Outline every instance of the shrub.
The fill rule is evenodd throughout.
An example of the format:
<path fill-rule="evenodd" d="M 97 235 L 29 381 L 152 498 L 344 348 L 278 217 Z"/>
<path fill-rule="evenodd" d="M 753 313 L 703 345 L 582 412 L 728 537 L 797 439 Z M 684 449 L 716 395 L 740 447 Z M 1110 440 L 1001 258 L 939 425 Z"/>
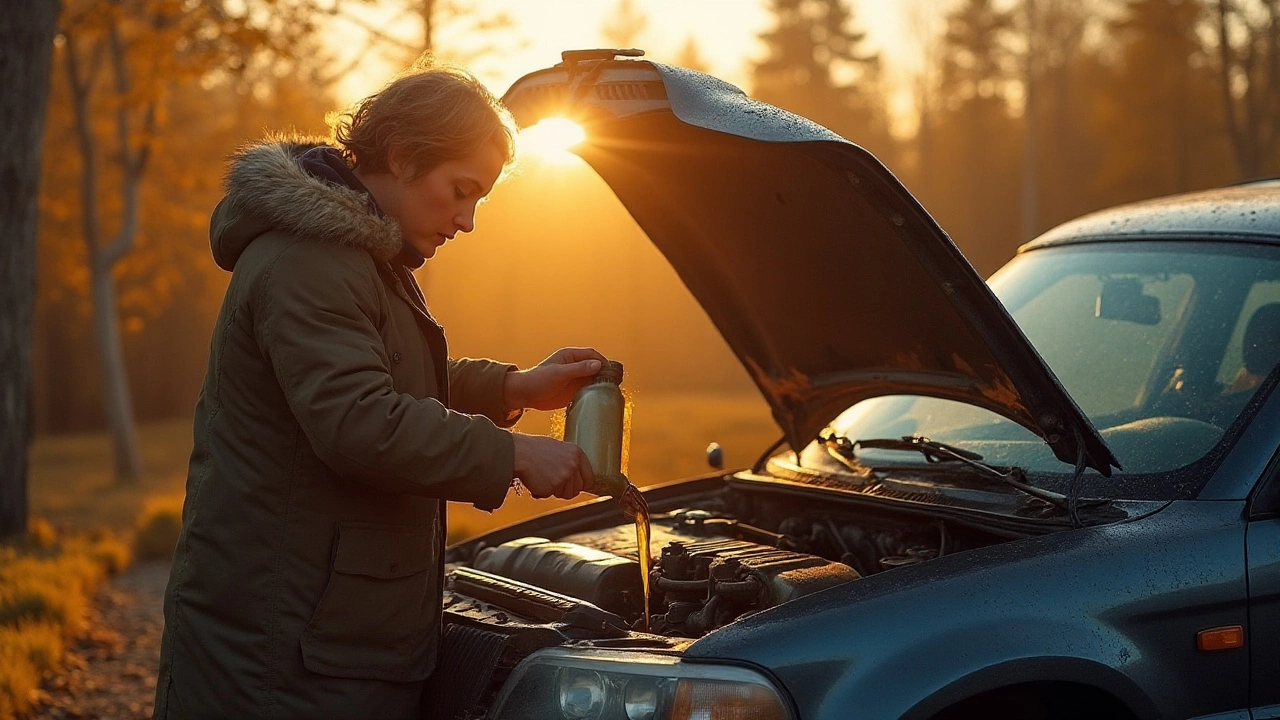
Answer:
<path fill-rule="evenodd" d="M 110 575 L 118 574 L 128 567 L 132 558 L 132 554 L 129 544 L 117 536 L 109 532 L 100 532 L 98 536 L 89 540 L 85 552 L 91 559 L 102 567 Z"/>
<path fill-rule="evenodd" d="M 50 622 L 63 629 L 64 636 L 71 638 L 82 630 L 89 599 L 93 591 L 106 575 L 106 569 L 81 549 L 73 546 L 52 557 L 22 556 L 0 567 L 0 626 L 16 625 L 25 621 Z"/>
<path fill-rule="evenodd" d="M 48 549 L 52 548 L 55 544 L 57 540 L 57 535 L 55 530 L 51 524 L 46 520 L 42 518 L 31 518 L 28 523 L 28 541 L 34 548 Z"/>
<path fill-rule="evenodd" d="M 0 720 L 12 720 L 25 714 L 32 706 L 43 675 L 54 670 L 61 661 L 63 650 L 63 637 L 61 631 L 55 624 L 46 622 L 22 622 L 13 626 L 0 626 Z"/>
<path fill-rule="evenodd" d="M 24 715 L 31 707 L 43 676 L 56 670 L 62 660 L 65 641 L 83 632 L 89 602 L 95 589 L 108 574 L 124 568 L 128 563 L 128 550 L 121 541 L 108 533 L 89 538 L 76 536 L 59 538 L 47 524 L 33 523 L 33 532 L 17 544 L 0 546 L 0 720 L 7 720 Z"/>
<path fill-rule="evenodd" d="M 172 558 L 181 529 L 182 505 L 182 497 L 168 496 L 149 499 L 140 514 L 136 526 L 133 547 L 134 556 L 141 560 L 166 560 Z"/>

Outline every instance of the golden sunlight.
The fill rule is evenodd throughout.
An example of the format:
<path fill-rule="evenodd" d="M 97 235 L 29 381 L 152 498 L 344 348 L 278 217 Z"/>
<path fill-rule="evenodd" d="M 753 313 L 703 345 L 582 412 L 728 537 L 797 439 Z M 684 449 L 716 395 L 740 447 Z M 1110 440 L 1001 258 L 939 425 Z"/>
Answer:
<path fill-rule="evenodd" d="M 520 132 L 519 141 L 522 152 L 527 152 L 537 156 L 541 159 L 558 164 L 567 164 L 576 162 L 578 158 L 569 151 L 586 139 L 585 130 L 578 124 L 565 118 L 553 117 L 544 119 Z"/>

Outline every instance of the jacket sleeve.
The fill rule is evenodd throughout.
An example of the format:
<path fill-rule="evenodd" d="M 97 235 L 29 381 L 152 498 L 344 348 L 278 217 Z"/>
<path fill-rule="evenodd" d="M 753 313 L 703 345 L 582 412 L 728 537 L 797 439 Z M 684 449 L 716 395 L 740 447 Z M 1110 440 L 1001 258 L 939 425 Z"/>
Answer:
<path fill-rule="evenodd" d="M 450 407 L 461 412 L 484 415 L 501 427 L 510 427 L 516 423 L 523 413 L 523 409 L 508 409 L 503 402 L 503 387 L 506 374 L 517 369 L 514 365 L 483 359 L 460 358 L 449 360 L 450 395 Z"/>
<path fill-rule="evenodd" d="M 435 399 L 421 399 L 393 390 L 385 348 L 377 328 L 382 307 L 378 292 L 380 280 L 366 252 L 300 240 L 281 252 L 260 279 L 253 308 L 256 340 L 271 365 L 292 412 L 319 458 L 338 474 L 388 490 L 472 503 L 484 510 L 500 506 L 513 477 L 513 441 L 510 434 L 485 417 L 452 411 Z"/>

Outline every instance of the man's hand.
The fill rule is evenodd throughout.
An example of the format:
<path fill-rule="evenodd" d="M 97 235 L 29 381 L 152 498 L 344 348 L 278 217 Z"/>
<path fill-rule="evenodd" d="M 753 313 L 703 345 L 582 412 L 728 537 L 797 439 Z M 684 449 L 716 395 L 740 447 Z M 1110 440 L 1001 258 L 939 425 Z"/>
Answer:
<path fill-rule="evenodd" d="M 514 449 L 514 474 L 529 491 L 534 498 L 547 498 L 553 496 L 570 500 L 594 483 L 594 474 L 586 455 L 577 445 L 542 436 L 513 433 Z"/>
<path fill-rule="evenodd" d="M 503 400 L 506 407 L 511 410 L 529 408 L 541 410 L 552 410 L 565 407 L 580 388 L 587 384 L 600 369 L 606 358 L 592 348 L 562 348 L 533 368 L 506 373 L 503 388 Z"/>

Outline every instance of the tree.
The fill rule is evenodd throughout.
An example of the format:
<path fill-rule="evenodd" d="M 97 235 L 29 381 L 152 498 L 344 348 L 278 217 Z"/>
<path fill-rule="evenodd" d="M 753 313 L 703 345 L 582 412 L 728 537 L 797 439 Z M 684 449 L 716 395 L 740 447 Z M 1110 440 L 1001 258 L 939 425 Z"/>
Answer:
<path fill-rule="evenodd" d="M 314 28 L 315 8 L 306 2 L 255 4 L 188 3 L 177 0 L 82 0 L 66 10 L 61 23 L 62 57 L 75 118 L 75 132 L 80 158 L 80 217 L 92 291 L 93 322 L 100 360 L 107 422 L 115 453 L 116 479 L 129 482 L 140 473 L 133 407 L 122 343 L 116 283 L 121 261 L 135 248 L 139 232 L 142 185 L 152 154 L 162 100 L 169 88 L 222 71 L 237 71 L 301 42 Z M 107 214 L 113 215 L 114 231 L 107 232 Z M 113 174 L 104 183 L 104 170 Z"/>
<path fill-rule="evenodd" d="M 208 215 L 222 194 L 221 180 L 227 154 L 245 142 L 259 139 L 266 129 L 325 135 L 324 116 L 335 104 L 321 76 L 329 74 L 331 61 L 319 48 L 300 41 L 288 57 L 253 54 L 234 72 L 219 67 L 194 82 L 174 82 L 162 96 L 151 156 L 140 186 L 138 238 L 114 270 L 122 344 L 134 407 L 138 421 L 188 416 L 206 369 L 208 340 L 228 276 L 209 257 Z M 80 189 L 81 164 L 73 108 L 65 71 L 53 74 L 42 173 L 38 295 L 33 371 L 37 432 L 91 431 L 103 427 L 104 401 L 95 353 L 82 350 L 93 346 L 92 307 L 86 245 L 82 236 Z M 105 222 L 111 223 L 119 216 L 114 163 L 103 162 L 99 196 Z M 91 118 L 100 136 L 113 118 L 98 106 Z"/>
<path fill-rule="evenodd" d="M 0 15 L 0 73 L 0 125 L 5 131 L 0 136 L 0 227 L 0 381 L 0 538 L 25 533 L 27 516 L 26 478 L 31 421 L 30 352 L 35 290 L 35 252 L 41 148 L 53 42 L 59 10 L 57 0 L 19 0 Z"/>
<path fill-rule="evenodd" d="M 512 44 L 504 36 L 514 28 L 514 22 L 507 12 L 486 13 L 481 11 L 478 0 L 399 0 L 399 14 L 389 21 L 377 24 L 364 19 L 357 8 L 361 4 L 336 0 L 324 12 L 339 18 L 361 30 L 366 35 L 363 51 L 356 53 L 350 64 L 327 76 L 332 81 L 349 72 L 362 62 L 365 53 L 379 48 L 397 63 L 409 65 L 424 57 L 443 59 L 472 67 L 499 54 L 499 50 L 512 49 Z M 409 39 L 385 29 L 397 26 L 410 15 L 420 24 L 422 31 L 419 39 Z M 443 37 L 484 37 L 484 41 L 477 45 L 465 46 L 438 42 Z"/>
<path fill-rule="evenodd" d="M 1273 169 L 1280 168 L 1280 0 L 1215 0 L 1213 14 L 1216 45 L 1215 59 L 1218 66 L 1220 92 L 1226 130 L 1233 152 L 1238 179 L 1257 178 L 1268 165 Z"/>
<path fill-rule="evenodd" d="M 1040 14 L 1038 0 L 1023 0 L 1026 46 L 1023 62 L 1023 104 L 1024 136 L 1022 181 L 1021 234 L 1024 238 L 1032 237 L 1039 223 L 1039 99 L 1037 90 L 1040 72 L 1036 62 L 1039 45 Z"/>
<path fill-rule="evenodd" d="M 635 0 L 618 0 L 618 4 L 611 17 L 605 23 L 601 31 L 608 47 L 624 49 L 637 47 L 639 38 L 644 32 L 648 25 L 648 20 L 644 13 L 636 5 Z"/>
<path fill-rule="evenodd" d="M 933 134 L 936 113 L 940 111 L 940 78 L 942 63 L 941 53 L 945 24 L 933 0 L 911 0 L 903 6 L 908 39 L 920 60 L 919 66 L 914 70 L 911 84 L 916 126 L 912 144 L 908 149 L 912 151 L 904 164 L 903 175 L 908 179 L 907 184 L 918 194 L 932 196 L 934 191 L 933 174 L 930 170 L 935 163 L 935 146 Z"/>
<path fill-rule="evenodd" d="M 676 65 L 697 71 L 706 73 L 710 72 L 710 66 L 702 56 L 700 49 L 695 39 L 690 35 L 682 46 L 675 62 Z"/>
<path fill-rule="evenodd" d="M 1206 18 L 1202 4 L 1188 0 L 1128 0 L 1110 29 L 1116 56 L 1112 69 L 1095 80 L 1105 90 L 1096 109 L 1096 133 L 1107 141 L 1109 150 L 1095 170 L 1094 182 L 1109 202 L 1127 201 L 1219 184 L 1230 180 L 1230 150 L 1221 129 L 1222 123 L 1212 71 L 1201 36 Z"/>
<path fill-rule="evenodd" d="M 1023 38 L 1022 78 L 1023 138 L 1023 198 L 1020 237 L 1023 241 L 1056 224 L 1099 206 L 1091 191 L 1091 175 L 1101 162 L 1101 141 L 1090 131 L 1094 107 L 1102 101 L 1099 79 L 1107 70 L 1101 53 L 1109 46 L 1105 16 L 1111 0 L 1025 0 L 1017 31 Z"/>
<path fill-rule="evenodd" d="M 416 3 L 423 20 L 423 44 L 418 53 L 438 54 L 442 51 L 454 57 L 456 61 L 469 64 L 479 58 L 494 52 L 498 46 L 490 43 L 466 50 L 455 46 L 443 47 L 436 41 L 440 29 L 448 29 L 451 35 L 485 36 L 510 30 L 515 25 L 508 13 L 483 14 L 478 7 L 478 0 L 409 0 Z"/>
<path fill-rule="evenodd" d="M 753 96 L 808 118 L 869 149 L 892 167 L 897 148 L 889 132 L 884 96 L 880 87 L 880 64 L 878 54 L 864 51 L 865 33 L 855 29 L 851 9 L 845 0 L 770 0 L 769 8 L 776 18 L 775 26 L 761 35 L 767 48 L 767 56 L 753 67 Z"/>
<path fill-rule="evenodd" d="M 930 166 L 920 169 L 931 177 L 927 194 L 922 192 L 922 199 L 981 273 L 990 272 L 1006 261 L 1020 240 L 1021 173 L 1023 125 L 1011 106 L 1023 77 L 1019 62 L 1016 30 L 1012 10 L 996 6 L 991 0 L 968 0 L 945 15 L 945 25 L 936 59 L 939 64 L 937 98 L 927 131 L 931 147 Z"/>
<path fill-rule="evenodd" d="M 113 442 L 116 478 L 131 481 L 141 472 L 133 411 L 120 336 L 113 269 L 134 244 L 137 233 L 139 205 L 138 189 L 150 155 L 150 145 L 156 122 L 156 98 L 152 95 L 142 102 L 140 139 L 133 130 L 135 114 L 130 105 L 133 91 L 119 15 L 100 5 L 84 15 L 76 16 L 64 28 L 65 66 L 74 103 L 77 133 L 83 166 L 81 186 L 83 237 L 87 245 L 93 301 L 95 334 L 103 370 L 108 426 Z M 105 58 L 109 64 L 114 95 L 116 150 L 119 157 L 122 216 L 117 233 L 106 244 L 101 238 L 102 221 L 99 206 L 98 138 L 92 127 L 90 102 L 96 73 Z M 85 57 L 81 50 L 81 31 L 100 33 Z"/>
<path fill-rule="evenodd" d="M 1017 83 L 1017 58 L 1013 48 L 1014 19 L 1011 10 L 997 8 L 992 0 L 969 0 L 948 16 L 944 43 L 943 66 L 943 84 L 947 88 L 946 103 L 954 109 L 964 102 L 974 100 L 1007 102 L 1011 90 Z"/>

